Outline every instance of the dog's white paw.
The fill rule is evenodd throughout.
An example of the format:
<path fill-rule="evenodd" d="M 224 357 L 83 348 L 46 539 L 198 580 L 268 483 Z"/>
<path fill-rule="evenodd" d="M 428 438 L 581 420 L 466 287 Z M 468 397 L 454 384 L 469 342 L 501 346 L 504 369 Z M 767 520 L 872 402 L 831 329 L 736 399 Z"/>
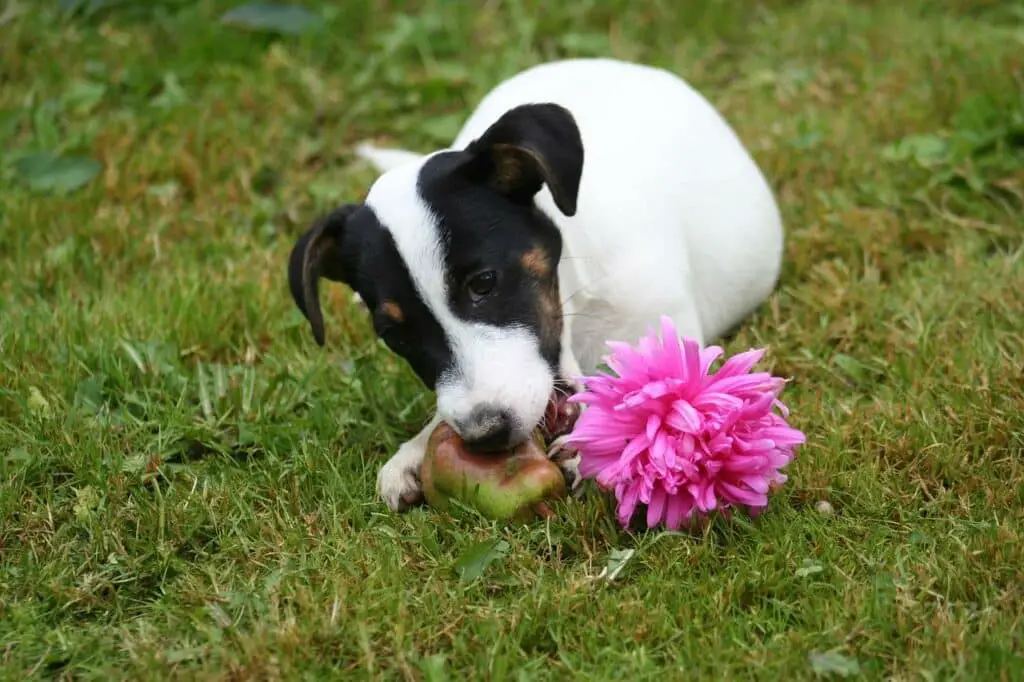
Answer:
<path fill-rule="evenodd" d="M 425 454 L 425 448 L 415 441 L 411 441 L 402 445 L 396 453 L 379 470 L 377 481 L 377 492 L 391 510 L 397 512 L 404 512 L 422 503 L 424 499 L 419 473 L 420 465 Z"/>
<path fill-rule="evenodd" d="M 582 479 L 579 473 L 580 456 L 577 451 L 567 444 L 568 434 L 555 439 L 548 448 L 548 457 L 558 465 L 566 479 L 571 494 L 580 494 Z"/>

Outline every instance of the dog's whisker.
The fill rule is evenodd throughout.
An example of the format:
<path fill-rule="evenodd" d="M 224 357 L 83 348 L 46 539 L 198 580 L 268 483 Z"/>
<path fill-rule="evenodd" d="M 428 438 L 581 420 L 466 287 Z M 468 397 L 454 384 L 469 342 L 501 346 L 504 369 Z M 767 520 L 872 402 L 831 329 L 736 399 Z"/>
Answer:
<path fill-rule="evenodd" d="M 575 392 L 568 386 L 564 386 L 557 383 L 554 388 L 554 392 L 561 397 L 571 397 Z"/>

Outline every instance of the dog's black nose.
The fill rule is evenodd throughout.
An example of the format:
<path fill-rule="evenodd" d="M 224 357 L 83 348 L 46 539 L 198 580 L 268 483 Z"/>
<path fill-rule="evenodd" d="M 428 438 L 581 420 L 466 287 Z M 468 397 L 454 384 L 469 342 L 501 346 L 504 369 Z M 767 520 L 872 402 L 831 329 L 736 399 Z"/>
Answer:
<path fill-rule="evenodd" d="M 513 429 L 513 417 L 508 411 L 498 408 L 485 406 L 474 409 L 469 419 L 462 425 L 463 439 L 468 449 L 480 453 L 495 453 L 509 448 Z"/>

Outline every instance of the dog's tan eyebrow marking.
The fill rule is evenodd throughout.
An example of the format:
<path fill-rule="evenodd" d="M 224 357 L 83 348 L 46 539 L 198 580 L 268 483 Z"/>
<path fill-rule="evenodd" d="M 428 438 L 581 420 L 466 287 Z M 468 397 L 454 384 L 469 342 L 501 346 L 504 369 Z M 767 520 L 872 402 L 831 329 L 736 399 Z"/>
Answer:
<path fill-rule="evenodd" d="M 387 300 L 381 304 L 381 310 L 385 316 L 396 322 L 402 322 L 404 319 L 404 314 L 400 306 L 395 301 Z"/>
<path fill-rule="evenodd" d="M 548 255 L 543 248 L 537 246 L 526 252 L 521 258 L 521 265 L 527 271 L 539 277 L 547 276 L 550 272 L 550 265 Z"/>

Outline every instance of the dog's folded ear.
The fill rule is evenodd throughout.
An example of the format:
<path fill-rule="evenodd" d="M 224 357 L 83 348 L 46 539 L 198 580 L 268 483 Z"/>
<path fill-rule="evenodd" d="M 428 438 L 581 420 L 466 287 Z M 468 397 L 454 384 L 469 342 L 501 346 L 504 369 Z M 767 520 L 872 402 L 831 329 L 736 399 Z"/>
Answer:
<path fill-rule="evenodd" d="M 481 178 L 497 191 L 519 202 L 530 202 L 543 185 L 547 185 L 559 210 L 568 217 L 575 214 L 584 158 L 584 151 L 580 133 L 573 115 L 562 106 L 550 103 L 539 103 L 518 106 L 506 112 L 477 139 L 467 146 L 470 172 L 477 178 Z"/>
<path fill-rule="evenodd" d="M 321 277 L 335 282 L 348 283 L 342 264 L 341 242 L 348 219 L 357 206 L 346 205 L 317 220 L 308 231 L 297 240 L 290 254 L 288 268 L 289 287 L 295 303 L 310 323 L 313 335 L 318 345 L 323 346 L 325 342 L 324 324 L 319 298 L 319 281 Z"/>

